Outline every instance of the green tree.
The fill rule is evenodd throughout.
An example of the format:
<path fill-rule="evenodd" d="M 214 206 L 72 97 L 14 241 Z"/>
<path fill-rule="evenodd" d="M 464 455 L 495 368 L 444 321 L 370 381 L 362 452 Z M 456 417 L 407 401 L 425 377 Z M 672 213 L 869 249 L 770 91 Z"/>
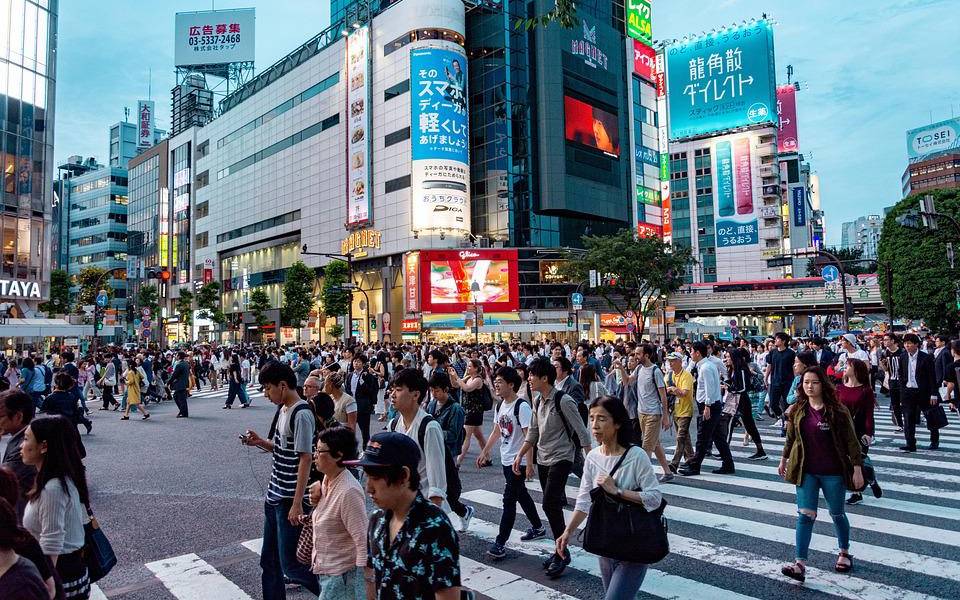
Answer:
<path fill-rule="evenodd" d="M 140 309 L 149 308 L 152 321 L 158 321 L 160 312 L 158 288 L 154 285 L 142 284 L 137 295 L 137 305 Z"/>
<path fill-rule="evenodd" d="M 583 236 L 585 252 L 571 252 L 565 270 L 572 281 L 588 281 L 590 270 L 596 270 L 602 279 L 598 288 L 583 290 L 603 298 L 612 309 L 624 316 L 630 310 L 637 316 L 635 337 L 640 340 L 645 320 L 658 306 L 659 296 L 676 292 L 682 285 L 681 275 L 692 261 L 690 248 L 676 249 L 658 239 L 649 237 L 635 238 L 632 230 L 624 229 L 615 234 L 600 236 Z"/>
<path fill-rule="evenodd" d="M 345 261 L 335 260 L 324 266 L 324 280 L 321 292 L 321 299 L 323 306 L 324 314 L 329 317 L 339 317 L 347 314 L 352 300 L 352 292 L 341 290 L 340 286 L 350 281 L 349 267 Z"/>
<path fill-rule="evenodd" d="M 522 28 L 531 29 L 537 26 L 545 27 L 554 22 L 563 28 L 569 29 L 575 27 L 580 23 L 580 19 L 577 15 L 577 8 L 575 0 L 555 0 L 554 8 L 540 15 L 535 16 L 531 18 L 521 18 L 515 21 L 515 28 Z"/>
<path fill-rule="evenodd" d="M 68 314 L 71 312 L 70 299 L 70 278 L 66 270 L 59 269 L 51 271 L 50 278 L 50 301 L 40 304 L 40 309 L 49 314 Z"/>
<path fill-rule="evenodd" d="M 212 320 L 216 324 L 221 325 L 226 322 L 226 318 L 220 306 L 220 284 L 216 282 L 210 282 L 205 284 L 198 290 L 197 297 L 197 304 L 199 311 L 197 315 L 199 318 Z"/>
<path fill-rule="evenodd" d="M 835 247 L 824 249 L 836 256 L 843 264 L 844 273 L 852 275 L 867 274 L 876 272 L 876 261 L 869 259 L 863 259 L 863 249 L 859 247 Z M 819 277 L 824 266 L 834 263 L 822 255 L 807 262 L 807 277 Z"/>
<path fill-rule="evenodd" d="M 946 258 L 946 242 L 956 242 L 960 236 L 954 226 L 946 219 L 939 219 L 939 229 L 935 231 L 905 227 L 897 223 L 897 217 L 918 209 L 918 198 L 930 192 L 934 197 L 936 211 L 960 220 L 960 190 L 934 190 L 909 197 L 898 202 L 885 217 L 878 248 L 879 270 L 882 275 L 888 267 L 892 275 L 892 299 L 887 292 L 885 274 L 881 279 L 881 294 L 888 307 L 893 300 L 894 317 L 923 320 L 933 330 L 956 329 L 958 316 L 955 299 L 955 287 L 960 271 L 951 268 Z"/>
<path fill-rule="evenodd" d="M 179 317 L 180 322 L 184 324 L 189 332 L 193 324 L 193 308 L 194 294 L 188 290 L 182 289 L 175 303 L 175 309 Z"/>
<path fill-rule="evenodd" d="M 82 307 L 85 305 L 94 305 L 96 297 L 101 289 L 106 290 L 109 299 L 113 299 L 113 290 L 109 283 L 109 277 L 106 270 L 98 267 L 88 267 L 81 270 L 75 277 L 75 282 L 79 287 L 76 307 L 77 313 L 82 313 Z"/>
<path fill-rule="evenodd" d="M 271 301 L 266 291 L 261 288 L 256 288 L 251 291 L 247 308 L 252 314 L 255 324 L 261 329 L 266 325 L 267 321 L 265 312 L 271 308 Z"/>
<path fill-rule="evenodd" d="M 316 279 L 314 271 L 299 259 L 286 270 L 286 276 L 283 288 L 282 317 L 289 326 L 299 329 L 302 322 L 307 320 L 314 303 L 314 284 Z"/>

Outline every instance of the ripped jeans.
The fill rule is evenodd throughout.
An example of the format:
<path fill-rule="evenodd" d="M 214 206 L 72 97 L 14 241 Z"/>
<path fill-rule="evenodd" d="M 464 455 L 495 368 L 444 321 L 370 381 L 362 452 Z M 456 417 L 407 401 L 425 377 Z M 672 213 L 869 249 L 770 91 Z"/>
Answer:
<path fill-rule="evenodd" d="M 818 475 L 805 473 L 802 477 L 802 484 L 796 487 L 798 514 L 796 528 L 796 554 L 797 560 L 806 561 L 816 518 L 803 513 L 811 510 L 815 515 L 818 509 L 819 491 L 823 491 L 834 526 L 840 550 L 849 550 L 849 540 L 850 526 L 845 510 L 845 499 L 846 487 L 843 477 L 839 475 Z"/>

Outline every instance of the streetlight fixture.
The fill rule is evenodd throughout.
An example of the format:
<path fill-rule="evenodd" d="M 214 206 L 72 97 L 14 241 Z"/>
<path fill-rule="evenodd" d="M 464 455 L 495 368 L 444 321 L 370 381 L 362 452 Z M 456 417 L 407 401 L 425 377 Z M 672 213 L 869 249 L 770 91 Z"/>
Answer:
<path fill-rule="evenodd" d="M 241 307 L 238 301 L 234 300 L 232 305 L 233 311 L 233 318 L 231 319 L 234 324 L 234 344 L 237 345 L 237 332 L 238 326 L 236 322 L 238 314 L 242 321 L 242 315 L 240 315 L 240 311 Z"/>
<path fill-rule="evenodd" d="M 343 259 L 347 262 L 348 268 L 348 276 L 350 285 L 354 287 L 353 280 L 353 273 L 352 264 L 353 254 L 349 252 L 342 254 L 334 253 L 308 252 L 308 244 L 302 244 L 301 255 L 316 256 L 321 256 L 329 258 Z M 345 329 L 348 341 L 352 338 L 352 308 L 353 296 L 351 291 L 350 301 L 348 304 L 348 313 L 347 326 Z"/>
<path fill-rule="evenodd" d="M 480 284 L 476 281 L 471 282 L 471 293 L 473 298 L 474 312 L 474 321 L 473 325 L 475 341 L 475 345 L 479 346 L 479 323 L 478 300 L 478 294 L 480 291 Z"/>

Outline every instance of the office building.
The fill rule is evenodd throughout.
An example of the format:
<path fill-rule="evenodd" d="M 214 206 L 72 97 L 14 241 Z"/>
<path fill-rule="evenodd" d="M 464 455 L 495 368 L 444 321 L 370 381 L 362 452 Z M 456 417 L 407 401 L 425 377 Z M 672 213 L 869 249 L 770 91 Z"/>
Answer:
<path fill-rule="evenodd" d="M 902 190 L 902 197 L 906 198 L 912 194 L 920 193 L 934 189 L 960 189 L 960 151 L 947 151 L 911 162 L 906 168 L 901 178 Z"/>
<path fill-rule="evenodd" d="M 860 217 L 853 221 L 845 222 L 841 225 L 841 248 L 855 248 L 862 251 L 862 259 L 876 259 L 878 246 L 882 229 L 883 219 L 879 214 Z"/>
<path fill-rule="evenodd" d="M 0 232 L 0 281 L 8 284 L 0 286 L 0 302 L 13 304 L 11 315 L 28 318 L 36 312 L 41 301 L 49 297 L 51 207 L 53 203 L 53 151 L 56 62 L 57 0 L 21 0 L 16 2 L 0 2 L 0 169 L 3 173 L 3 185 L 0 191 L 3 211 Z"/>
<path fill-rule="evenodd" d="M 145 146 L 141 145 L 138 135 L 138 124 L 124 121 L 110 126 L 109 166 L 127 168 L 130 161 L 144 150 Z M 152 141 L 147 147 L 157 144 L 164 136 L 166 132 L 160 129 L 153 129 Z"/>

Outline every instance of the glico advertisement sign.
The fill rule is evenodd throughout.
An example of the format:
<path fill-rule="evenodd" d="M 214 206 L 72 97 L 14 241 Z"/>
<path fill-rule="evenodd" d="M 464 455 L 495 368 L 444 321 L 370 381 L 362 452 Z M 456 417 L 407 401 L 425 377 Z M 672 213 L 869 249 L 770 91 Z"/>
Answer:
<path fill-rule="evenodd" d="M 425 250 L 418 253 L 420 307 L 423 312 L 444 313 L 455 313 L 473 310 L 474 302 L 482 306 L 485 312 L 513 312 L 519 309 L 518 255 L 516 250 L 484 249 L 461 249 L 457 250 Z"/>
<path fill-rule="evenodd" d="M 411 87 L 411 106 L 412 210 L 411 229 L 415 232 L 470 232 L 469 155 L 469 141 L 467 95 L 467 62 L 461 47 L 452 44 L 442 47 L 418 48 L 410 51 Z"/>
<path fill-rule="evenodd" d="M 253 62 L 255 55 L 255 11 L 251 8 L 178 13 L 175 16 L 174 61 L 176 66 L 220 65 L 228 63 Z"/>
<path fill-rule="evenodd" d="M 714 161 L 715 184 L 714 188 L 716 240 L 717 248 L 757 245 L 759 241 L 757 210 L 754 192 L 754 179 L 759 175 L 753 167 L 753 158 L 752 153 L 753 137 L 749 135 L 723 136 L 712 141 Z"/>
<path fill-rule="evenodd" d="M 730 28 L 669 46 L 667 50 L 667 90 L 669 104 L 670 139 L 688 138 L 760 123 L 776 123 L 775 67 L 772 29 L 767 21 L 757 21 L 741 27 Z"/>
<path fill-rule="evenodd" d="M 906 135 L 908 156 L 911 160 L 918 160 L 938 152 L 960 148 L 960 119 L 949 119 L 926 126 L 908 131 Z"/>

